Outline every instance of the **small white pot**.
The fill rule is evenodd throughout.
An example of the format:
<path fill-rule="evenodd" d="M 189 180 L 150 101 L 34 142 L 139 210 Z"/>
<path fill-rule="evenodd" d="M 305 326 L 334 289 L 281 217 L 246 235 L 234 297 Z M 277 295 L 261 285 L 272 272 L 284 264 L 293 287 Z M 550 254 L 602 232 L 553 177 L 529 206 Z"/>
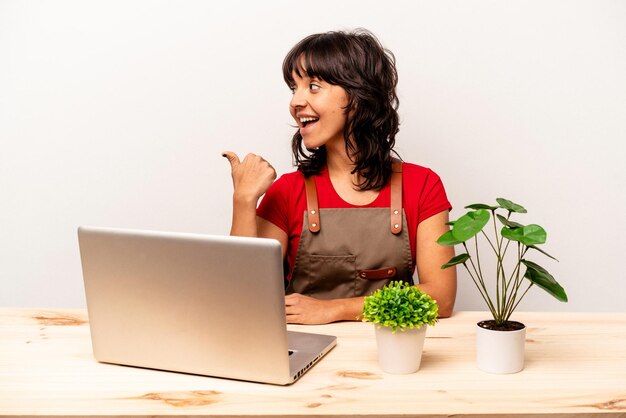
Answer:
<path fill-rule="evenodd" d="M 399 330 L 393 333 L 390 327 L 379 327 L 378 324 L 374 324 L 378 351 L 378 359 L 381 369 L 385 372 L 395 374 L 406 374 L 415 373 L 420 367 L 422 353 L 427 326 L 422 324 L 421 328 L 406 329 L 404 332 Z"/>
<path fill-rule="evenodd" d="M 476 359 L 478 368 L 486 372 L 498 374 L 508 374 L 520 372 L 524 367 L 524 350 L 526 331 L 526 326 L 522 329 L 513 331 L 501 331 L 491 330 L 483 328 L 477 324 L 476 331 Z"/>

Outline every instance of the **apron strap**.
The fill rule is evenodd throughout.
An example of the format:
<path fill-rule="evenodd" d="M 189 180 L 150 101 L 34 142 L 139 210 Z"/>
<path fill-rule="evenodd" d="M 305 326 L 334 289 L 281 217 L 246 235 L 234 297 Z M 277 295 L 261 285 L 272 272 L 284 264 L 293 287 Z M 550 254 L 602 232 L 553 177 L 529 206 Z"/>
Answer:
<path fill-rule="evenodd" d="M 394 159 L 392 166 L 392 171 L 390 189 L 391 231 L 393 234 L 397 235 L 402 232 L 402 162 Z"/>
<path fill-rule="evenodd" d="M 402 162 L 395 159 L 392 164 L 392 172 L 390 188 L 390 220 L 391 232 L 396 235 L 400 234 L 402 231 Z M 307 210 L 308 228 L 312 233 L 316 233 L 320 231 L 320 225 L 319 206 L 316 185 L 313 176 L 309 176 L 304 178 L 307 203 Z"/>
<path fill-rule="evenodd" d="M 308 226 L 309 230 L 313 233 L 319 232 L 320 228 L 320 224 L 319 207 L 316 187 L 315 182 L 313 176 L 309 176 L 304 178 L 307 203 L 307 212 Z"/>

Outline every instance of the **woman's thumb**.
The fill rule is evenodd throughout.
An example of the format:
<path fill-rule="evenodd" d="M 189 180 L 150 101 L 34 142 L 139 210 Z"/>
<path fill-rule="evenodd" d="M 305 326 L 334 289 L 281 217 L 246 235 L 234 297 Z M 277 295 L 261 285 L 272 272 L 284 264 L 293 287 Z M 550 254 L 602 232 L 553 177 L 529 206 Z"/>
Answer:
<path fill-rule="evenodd" d="M 226 151 L 222 153 L 223 157 L 227 158 L 230 164 L 233 169 L 239 165 L 240 163 L 239 157 L 234 152 L 230 151 Z"/>

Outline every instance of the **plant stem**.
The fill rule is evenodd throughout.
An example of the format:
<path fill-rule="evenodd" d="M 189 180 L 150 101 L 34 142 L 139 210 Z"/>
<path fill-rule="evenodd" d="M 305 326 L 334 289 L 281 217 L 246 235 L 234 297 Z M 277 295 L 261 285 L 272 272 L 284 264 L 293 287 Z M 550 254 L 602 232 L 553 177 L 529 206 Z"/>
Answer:
<path fill-rule="evenodd" d="M 518 241 L 518 250 L 517 252 L 518 256 L 518 260 L 514 270 L 509 279 L 507 283 L 507 292 L 511 281 L 512 281 L 515 276 L 515 279 L 512 290 L 508 294 L 506 306 L 505 310 L 505 314 L 507 317 L 511 315 L 512 311 L 511 308 L 515 303 L 517 296 L 518 290 L 521 285 L 520 276 L 520 269 L 522 256 L 521 251 L 521 245 Z"/>
<path fill-rule="evenodd" d="M 507 281 L 506 279 L 506 275 L 504 271 L 503 261 L 505 257 L 509 247 L 511 240 L 507 240 L 507 242 L 503 252 L 498 260 L 501 266 L 502 276 L 502 282 L 503 304 L 504 305 L 503 312 L 503 317 L 505 317 L 507 310 L 510 306 L 510 298 L 511 294 L 508 291 L 511 279 Z M 508 211 L 507 216 L 507 221 L 509 220 L 512 213 L 511 211 Z M 511 274 L 511 278 L 513 277 L 516 273 L 518 265 Z M 501 243 L 505 240 L 503 236 Z M 505 319 L 502 320 L 505 321 Z"/>
<path fill-rule="evenodd" d="M 484 285 L 484 283 L 480 284 L 476 280 L 467 266 L 464 262 L 463 265 L 474 282 L 479 291 L 481 295 L 481 296 L 486 303 L 491 313 L 494 318 L 496 317 L 496 313 L 494 309 L 493 304 Z"/>
<path fill-rule="evenodd" d="M 508 288 L 509 288 L 514 277 L 518 277 L 515 275 L 518 273 L 521 261 L 520 248 L 520 244 L 518 241 L 518 252 L 517 250 L 518 256 L 518 260 L 514 269 L 509 279 L 508 279 L 506 288 L 508 293 Z"/>
<path fill-rule="evenodd" d="M 517 300 L 514 306 L 509 309 L 507 316 L 508 318 L 512 314 L 527 292 L 529 290 L 530 286 L 526 290 L 518 300 L 517 296 L 520 286 L 521 288 L 523 276 L 520 277 L 521 270 L 518 268 L 521 267 L 521 261 L 525 255 L 529 248 L 518 243 L 519 250 L 518 251 L 518 266 L 516 278 L 514 286 L 514 294 L 512 297 L 511 306 Z M 531 281 L 530 285 L 534 284 Z"/>
<path fill-rule="evenodd" d="M 482 276 L 482 271 L 480 261 L 478 245 L 477 239 L 477 235 L 474 236 L 475 245 L 476 257 L 478 266 L 478 270 L 480 274 L 481 278 Z"/>
<path fill-rule="evenodd" d="M 493 251 L 497 253 L 497 251 L 488 236 L 484 231 L 485 230 L 481 230 L 481 232 L 486 239 L 490 245 L 492 247 Z"/>
<path fill-rule="evenodd" d="M 470 256 L 469 260 L 475 273 L 477 277 L 478 283 L 469 270 L 469 268 L 463 263 L 470 274 L 475 283 L 477 287 L 482 288 L 484 292 L 486 297 L 489 301 L 490 309 L 493 313 L 493 305 L 490 298 L 481 273 L 477 269 L 473 261 L 473 257 Z M 471 254 L 465 242 L 463 242 L 464 250 L 465 248 L 466 253 Z"/>
<path fill-rule="evenodd" d="M 530 248 L 526 246 L 525 246 L 523 251 L 520 257 L 520 259 L 522 259 Z"/>
<path fill-rule="evenodd" d="M 484 287 L 484 281 L 482 276 L 477 269 L 473 261 L 473 257 L 470 256 L 469 260 L 475 273 L 479 280 L 482 286 Z M 461 243 L 464 247 L 466 253 L 469 254 L 470 254 L 469 250 L 465 242 Z"/>
<path fill-rule="evenodd" d="M 509 319 L 509 318 L 515 310 L 528 291 L 533 285 L 533 283 L 531 282 L 528 287 L 519 299 L 518 301 L 513 307 L 507 315 L 505 321 Z"/>
<path fill-rule="evenodd" d="M 517 306 L 522 300 L 530 288 L 530 285 L 518 300 L 517 294 L 519 289 L 522 285 L 522 280 L 523 276 L 520 278 L 521 269 L 520 271 L 521 263 L 529 249 L 527 246 L 522 245 L 518 242 L 518 248 L 517 274 L 515 280 L 514 286 L 515 292 L 511 298 L 511 302 L 507 311 L 507 317 L 511 316 L 511 315 Z M 511 307 L 514 303 L 515 305 Z M 532 285 L 532 282 L 529 284 Z M 514 302 L 517 300 L 517 303 Z"/>
<path fill-rule="evenodd" d="M 482 286 L 485 288 L 485 292 L 487 292 L 487 297 L 489 297 L 484 282 L 483 275 L 481 267 L 477 237 L 477 235 L 474 236 L 475 246 L 476 257 L 478 268 L 478 272 Z M 492 315 L 493 313 L 493 304 L 492 304 L 490 309 L 492 310 Z"/>
<path fill-rule="evenodd" d="M 507 240 L 507 242 L 503 252 L 501 256 L 500 263 L 503 263 L 503 261 L 507 252 L 509 246 L 511 242 L 511 240 Z M 509 283 L 504 281 L 505 279 L 505 275 L 503 271 L 503 291 L 504 295 L 506 295 Z M 501 269 L 504 269 L 503 265 Z M 511 276 L 512 277 L 514 273 L 514 271 Z M 506 296 L 505 298 L 506 301 Z"/>
<path fill-rule="evenodd" d="M 504 270 L 502 259 L 503 256 L 501 252 L 502 247 L 502 243 L 505 238 L 498 239 L 498 235 L 496 219 L 495 208 L 492 212 L 492 217 L 494 229 L 494 235 L 497 247 L 497 250 L 493 249 L 495 250 L 497 259 L 496 278 L 495 288 L 496 286 L 496 294 L 498 310 L 498 318 L 495 318 L 498 323 L 502 322 L 502 316 L 504 312 L 505 298 L 506 294 L 500 295 L 500 281 L 501 275 L 504 277 L 503 269 Z"/>

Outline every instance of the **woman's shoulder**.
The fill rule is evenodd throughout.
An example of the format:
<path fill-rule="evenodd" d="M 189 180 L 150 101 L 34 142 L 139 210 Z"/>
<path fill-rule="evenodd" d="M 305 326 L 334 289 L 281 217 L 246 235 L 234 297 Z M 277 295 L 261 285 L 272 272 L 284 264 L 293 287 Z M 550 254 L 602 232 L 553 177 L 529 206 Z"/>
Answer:
<path fill-rule="evenodd" d="M 304 175 L 298 170 L 294 170 L 294 171 L 282 174 L 276 181 L 278 182 L 279 181 L 291 185 L 304 182 Z"/>
<path fill-rule="evenodd" d="M 402 165 L 403 176 L 411 179 L 415 181 L 422 180 L 426 180 L 434 178 L 437 179 L 439 178 L 438 174 L 430 168 L 413 163 L 403 162 Z"/>
<path fill-rule="evenodd" d="M 295 170 L 295 171 L 282 174 L 278 178 L 272 185 L 271 188 L 282 193 L 292 193 L 300 188 L 304 188 L 304 175 L 299 171 Z"/>
<path fill-rule="evenodd" d="M 274 212 L 287 213 L 299 204 L 300 197 L 304 192 L 304 176 L 300 173 L 296 171 L 280 175 L 267 190 L 260 203 L 257 213 L 266 219 L 272 219 L 270 212 Z M 286 225 L 287 220 L 282 223 Z"/>
<path fill-rule="evenodd" d="M 415 164 L 407 163 L 403 163 L 403 186 L 407 191 L 407 198 L 406 202 L 409 209 L 412 207 L 417 210 L 417 223 L 439 212 L 448 209 L 452 208 L 447 197 L 443 183 L 439 175 L 429 168 Z"/>

